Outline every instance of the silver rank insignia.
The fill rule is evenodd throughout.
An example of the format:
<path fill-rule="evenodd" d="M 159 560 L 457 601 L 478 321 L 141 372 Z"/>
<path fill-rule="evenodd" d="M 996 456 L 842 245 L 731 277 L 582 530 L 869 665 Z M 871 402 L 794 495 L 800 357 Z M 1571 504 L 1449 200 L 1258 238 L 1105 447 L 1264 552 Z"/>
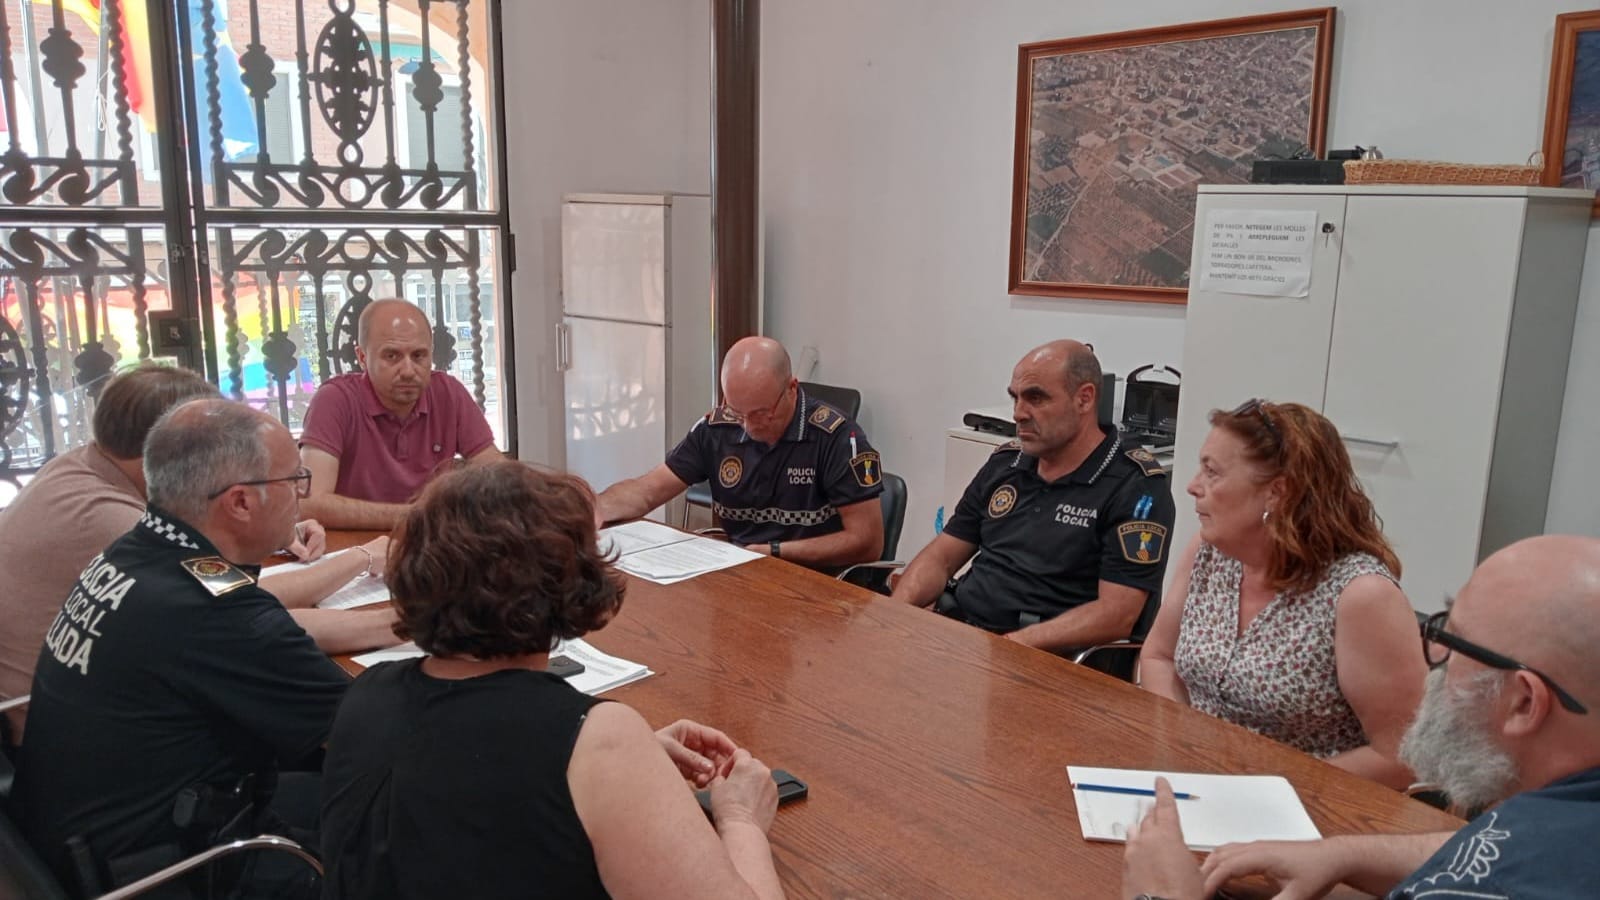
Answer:
<path fill-rule="evenodd" d="M 826 404 L 819 404 L 809 417 L 810 424 L 830 434 L 836 431 L 846 420 L 846 416 L 841 412 Z"/>
<path fill-rule="evenodd" d="M 1136 447 L 1126 451 L 1124 455 L 1138 466 L 1146 477 L 1165 474 L 1163 466 L 1151 452 L 1140 447 Z"/>
<path fill-rule="evenodd" d="M 743 425 L 742 420 L 736 416 L 724 406 L 718 406 L 708 413 L 705 420 L 708 424 L 715 425 Z"/>
<path fill-rule="evenodd" d="M 220 596 L 244 586 L 254 584 L 256 580 L 219 556 L 210 556 L 181 561 L 181 565 L 213 596 Z"/>

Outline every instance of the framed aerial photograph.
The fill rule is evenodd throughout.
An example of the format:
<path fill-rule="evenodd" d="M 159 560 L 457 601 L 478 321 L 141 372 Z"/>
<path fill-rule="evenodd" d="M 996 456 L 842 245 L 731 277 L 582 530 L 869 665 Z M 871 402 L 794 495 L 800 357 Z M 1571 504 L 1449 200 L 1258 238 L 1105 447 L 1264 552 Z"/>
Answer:
<path fill-rule="evenodd" d="M 1550 186 L 1600 189 L 1600 10 L 1564 14 L 1557 17 L 1545 127 L 1543 150 L 1545 168 L 1543 182 Z M 1593 215 L 1600 216 L 1600 198 L 1596 199 Z"/>
<path fill-rule="evenodd" d="M 1324 154 L 1335 9 L 1331 7 L 1020 45 L 1009 278 L 1010 293 L 1183 304 L 1187 298 L 1197 184 L 1248 183 L 1253 160 Z"/>

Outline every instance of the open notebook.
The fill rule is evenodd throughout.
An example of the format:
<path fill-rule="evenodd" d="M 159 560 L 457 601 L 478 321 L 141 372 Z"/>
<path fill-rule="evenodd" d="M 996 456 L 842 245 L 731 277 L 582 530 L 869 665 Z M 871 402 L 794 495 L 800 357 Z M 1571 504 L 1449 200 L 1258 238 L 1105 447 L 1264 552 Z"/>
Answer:
<path fill-rule="evenodd" d="M 1175 792 L 1193 794 L 1196 798 L 1177 802 L 1185 843 L 1194 851 L 1209 851 L 1228 843 L 1262 840 L 1315 840 L 1321 837 L 1291 784 L 1284 777 L 1179 773 L 1067 766 L 1084 839 L 1092 841 L 1125 842 L 1129 825 L 1139 822 L 1154 804 L 1154 798 L 1078 789 L 1079 783 L 1152 790 L 1157 776 L 1167 777 Z"/>

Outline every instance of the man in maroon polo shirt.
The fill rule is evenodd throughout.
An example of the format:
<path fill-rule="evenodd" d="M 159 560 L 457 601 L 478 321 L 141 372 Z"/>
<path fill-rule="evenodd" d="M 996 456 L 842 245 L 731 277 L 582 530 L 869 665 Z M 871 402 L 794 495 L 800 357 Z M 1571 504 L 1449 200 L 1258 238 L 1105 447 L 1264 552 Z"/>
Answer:
<path fill-rule="evenodd" d="M 389 529 L 396 524 L 415 495 L 439 467 L 459 457 L 474 462 L 500 460 L 488 422 L 459 380 L 432 369 L 432 334 L 428 320 L 416 306 L 399 298 L 374 301 L 363 310 L 358 325 L 357 359 L 364 371 L 333 377 L 318 389 L 307 412 L 300 441 L 303 465 L 313 473 L 311 495 L 303 504 L 306 513 L 332 528 Z"/>

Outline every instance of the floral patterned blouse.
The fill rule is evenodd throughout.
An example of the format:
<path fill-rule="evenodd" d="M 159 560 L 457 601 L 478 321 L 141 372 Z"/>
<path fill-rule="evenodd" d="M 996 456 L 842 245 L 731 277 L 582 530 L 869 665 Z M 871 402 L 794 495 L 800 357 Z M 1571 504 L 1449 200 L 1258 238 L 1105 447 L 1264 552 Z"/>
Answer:
<path fill-rule="evenodd" d="M 1335 625 L 1337 600 L 1350 581 L 1362 575 L 1377 574 L 1397 583 L 1395 577 L 1378 559 L 1367 553 L 1352 553 L 1333 563 L 1315 589 L 1300 593 L 1280 593 L 1252 619 L 1242 635 L 1239 631 L 1242 564 L 1202 542 L 1195 559 L 1175 653 L 1175 671 L 1186 687 L 1192 707 L 1322 758 L 1366 745 L 1369 741 L 1358 718 L 1340 691 L 1335 658 Z"/>

